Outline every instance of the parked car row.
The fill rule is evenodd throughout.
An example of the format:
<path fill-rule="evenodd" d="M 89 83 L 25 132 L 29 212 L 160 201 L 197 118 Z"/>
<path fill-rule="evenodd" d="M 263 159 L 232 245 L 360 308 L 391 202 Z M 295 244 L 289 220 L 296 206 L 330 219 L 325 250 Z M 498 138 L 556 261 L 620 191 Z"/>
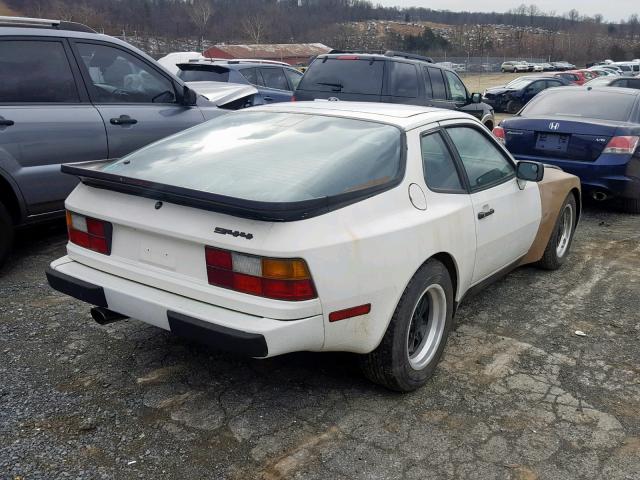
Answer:
<path fill-rule="evenodd" d="M 504 73 L 544 72 L 553 71 L 561 71 L 572 70 L 576 68 L 575 65 L 565 62 L 534 63 L 525 61 L 504 61 L 500 67 L 500 70 Z"/>
<path fill-rule="evenodd" d="M 7 186 L 0 198 L 0 254 L 6 254 L 14 226 L 65 214 L 69 236 L 67 255 L 53 262 L 46 275 L 52 288 L 92 305 L 91 314 L 101 325 L 132 317 L 217 348 L 262 358 L 298 351 L 344 351 L 357 353 L 366 377 L 395 391 L 419 389 L 433 373 L 443 352 L 457 306 L 466 296 L 521 264 L 556 270 L 566 261 L 581 211 L 582 189 L 578 176 L 544 165 L 553 164 L 578 175 L 593 198 L 618 196 L 629 211 L 640 211 L 637 156 L 640 133 L 640 93 L 630 89 L 591 87 L 549 88 L 570 83 L 566 79 L 540 75 L 521 79 L 506 90 L 513 100 L 537 93 L 517 116 L 494 128 L 494 109 L 477 93 L 470 93 L 456 72 L 421 56 L 397 52 L 381 54 L 337 53 L 318 56 L 303 75 L 285 65 L 248 60 L 224 61 L 195 58 L 179 62 L 176 77 L 133 47 L 77 24 L 28 19 L 3 21 L 0 17 L 0 173 Z"/>

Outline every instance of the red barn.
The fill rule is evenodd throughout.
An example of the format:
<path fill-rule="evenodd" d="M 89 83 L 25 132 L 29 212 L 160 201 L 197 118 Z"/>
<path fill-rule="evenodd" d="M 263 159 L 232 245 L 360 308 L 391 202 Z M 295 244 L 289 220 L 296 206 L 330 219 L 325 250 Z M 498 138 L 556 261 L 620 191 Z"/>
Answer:
<path fill-rule="evenodd" d="M 307 43 L 305 44 L 264 44 L 242 45 L 216 45 L 206 50 L 203 55 L 210 58 L 235 59 L 255 59 L 281 61 L 293 65 L 301 63 L 306 65 L 310 57 L 322 54 L 327 53 L 332 49 L 321 43 Z"/>

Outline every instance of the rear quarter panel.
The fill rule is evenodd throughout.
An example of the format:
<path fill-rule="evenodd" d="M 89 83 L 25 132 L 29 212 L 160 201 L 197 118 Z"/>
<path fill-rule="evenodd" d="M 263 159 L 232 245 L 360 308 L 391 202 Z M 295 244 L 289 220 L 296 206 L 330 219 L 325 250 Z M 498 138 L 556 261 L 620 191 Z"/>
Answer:
<path fill-rule="evenodd" d="M 540 195 L 542 212 L 542 216 L 539 228 L 534 241 L 527 255 L 522 259 L 521 264 L 533 263 L 539 261 L 543 256 L 547 245 L 555 227 L 561 209 L 566 198 L 573 192 L 576 196 L 576 202 L 580 211 L 581 197 L 581 186 L 579 178 L 555 168 L 551 168 L 547 167 L 542 181 L 538 183 Z"/>

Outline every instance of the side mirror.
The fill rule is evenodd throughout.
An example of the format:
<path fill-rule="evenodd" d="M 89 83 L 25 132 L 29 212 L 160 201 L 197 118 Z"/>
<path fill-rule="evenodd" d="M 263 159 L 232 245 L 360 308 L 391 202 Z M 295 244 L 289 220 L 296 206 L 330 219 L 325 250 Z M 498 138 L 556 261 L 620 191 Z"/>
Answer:
<path fill-rule="evenodd" d="M 529 161 L 519 161 L 517 165 L 516 176 L 519 180 L 539 182 L 543 179 L 544 175 L 544 166 L 542 163 Z"/>
<path fill-rule="evenodd" d="M 187 86 L 185 85 L 183 88 L 182 101 L 182 105 L 187 106 L 195 106 L 197 102 L 197 96 L 196 92 L 191 89 Z"/>
<path fill-rule="evenodd" d="M 473 103 L 478 104 L 482 102 L 482 94 L 478 93 L 472 93 L 471 96 L 471 103 Z"/>

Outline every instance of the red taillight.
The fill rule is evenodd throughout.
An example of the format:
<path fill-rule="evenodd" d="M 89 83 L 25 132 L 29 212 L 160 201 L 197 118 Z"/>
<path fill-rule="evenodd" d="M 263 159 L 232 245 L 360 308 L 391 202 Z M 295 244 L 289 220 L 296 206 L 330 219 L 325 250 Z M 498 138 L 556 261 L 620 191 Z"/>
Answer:
<path fill-rule="evenodd" d="M 339 60 L 359 60 L 359 57 L 356 55 L 341 55 L 337 57 L 335 57 Z"/>
<path fill-rule="evenodd" d="M 506 143 L 506 134 L 504 128 L 500 126 L 495 126 L 492 132 L 495 137 L 502 143 Z"/>
<path fill-rule="evenodd" d="M 640 137 L 636 136 L 618 136 L 612 138 L 607 145 L 603 151 L 603 153 L 624 154 L 634 154 L 637 148 L 640 141 Z"/>
<path fill-rule="evenodd" d="M 70 242 L 80 246 L 105 255 L 110 255 L 111 251 L 111 243 L 112 227 L 111 223 L 81 215 L 73 212 L 67 211 L 66 216 L 68 232 Z"/>
<path fill-rule="evenodd" d="M 309 300 L 317 297 L 315 288 L 305 261 L 301 259 L 285 259 L 257 257 L 219 249 L 207 246 L 205 250 L 205 257 L 207 268 L 207 275 L 209 284 L 249 294 L 273 299 L 295 301 Z"/>
<path fill-rule="evenodd" d="M 291 102 L 295 102 L 297 101 L 294 94 L 293 96 L 292 94 L 291 101 Z"/>

